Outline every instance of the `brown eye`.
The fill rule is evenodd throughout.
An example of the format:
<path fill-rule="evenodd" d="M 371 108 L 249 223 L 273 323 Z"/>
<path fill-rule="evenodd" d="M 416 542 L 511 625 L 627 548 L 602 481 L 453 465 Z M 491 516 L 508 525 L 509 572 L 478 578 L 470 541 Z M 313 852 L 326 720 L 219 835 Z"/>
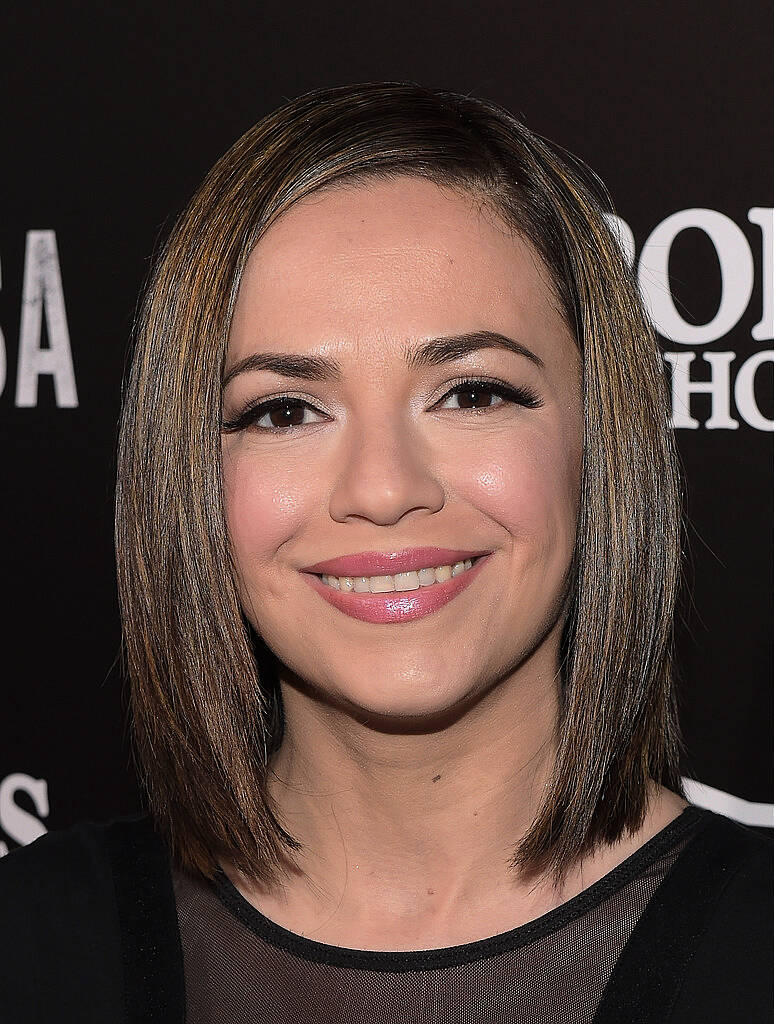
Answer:
<path fill-rule="evenodd" d="M 269 420 L 269 425 L 279 429 L 287 427 L 299 426 L 303 424 L 306 405 L 300 402 L 283 401 L 282 404 L 266 409 L 261 417 L 267 416 Z"/>
<path fill-rule="evenodd" d="M 493 387 L 476 387 L 467 386 L 455 389 L 455 395 L 457 396 L 460 408 L 472 408 L 491 407 L 493 403 L 491 400 L 495 396 Z M 468 399 L 472 399 L 469 403 Z"/>
<path fill-rule="evenodd" d="M 309 410 L 324 416 L 308 402 L 291 396 L 281 396 L 270 400 L 249 405 L 236 419 L 222 422 L 222 430 L 226 433 L 237 432 L 251 427 L 259 431 L 278 434 L 292 431 L 296 428 L 313 425 L 313 421 L 304 423 L 304 413 Z M 543 405 L 542 399 L 531 388 L 525 387 L 514 388 L 502 382 L 498 383 L 480 380 L 472 380 L 459 383 L 445 395 L 441 402 L 459 394 L 462 398 L 457 409 L 449 411 L 485 411 L 505 405 L 520 405 L 530 408 L 536 408 Z M 502 401 L 494 403 L 490 400 L 493 395 L 499 397 Z M 269 421 L 263 425 L 258 422 L 265 418 Z"/>
<path fill-rule="evenodd" d="M 516 404 L 531 408 L 536 408 L 544 404 L 535 391 L 527 387 L 514 388 L 503 383 L 498 383 L 479 380 L 464 381 L 457 385 L 445 395 L 441 402 L 445 402 L 450 397 L 460 395 L 458 411 L 495 408 L 505 404 Z M 493 395 L 497 396 L 505 401 L 497 403 L 490 401 Z"/>
<path fill-rule="evenodd" d="M 304 423 L 304 412 L 308 409 L 318 412 L 310 404 L 300 399 L 289 397 L 280 397 L 264 402 L 260 402 L 249 406 L 235 419 L 223 422 L 222 430 L 227 433 L 240 431 L 254 425 L 256 430 L 278 433 L 301 426 L 310 425 Z M 268 418 L 268 425 L 259 425 L 257 421 Z"/>

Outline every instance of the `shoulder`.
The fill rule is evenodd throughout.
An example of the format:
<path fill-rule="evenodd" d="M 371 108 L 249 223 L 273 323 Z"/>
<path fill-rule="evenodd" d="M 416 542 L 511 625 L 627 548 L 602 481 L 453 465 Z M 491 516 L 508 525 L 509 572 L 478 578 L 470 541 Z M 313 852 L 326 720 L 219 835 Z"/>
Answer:
<path fill-rule="evenodd" d="M 738 951 L 748 950 L 751 941 L 768 939 L 771 944 L 774 901 L 774 837 L 741 824 L 715 812 L 704 811 L 706 824 L 685 852 L 689 869 L 685 872 L 686 882 L 696 881 L 694 897 L 708 906 L 705 945 L 708 949 L 714 938 L 722 935 L 725 948 L 730 949 L 736 941 Z"/>
<path fill-rule="evenodd" d="M 688 881 L 696 879 L 691 894 L 700 911 L 695 917 L 696 938 L 676 1005 L 674 1019 L 687 1021 L 711 1019 L 733 1022 L 749 1022 L 768 1019 L 774 999 L 774 838 L 713 812 L 707 812 L 707 826 L 696 836 Z"/>
<path fill-rule="evenodd" d="M 616 965 L 595 1018 L 595 1024 L 626 1020 L 632 1024 L 663 1024 L 668 1021 L 683 1024 L 704 1024 L 708 1019 L 729 1024 L 748 1024 L 769 1019 L 772 995 L 772 887 L 774 871 L 774 841 L 767 836 L 715 812 L 693 807 L 686 812 L 694 826 L 691 836 L 644 910 Z"/>
<path fill-rule="evenodd" d="M 0 859 L 0 905 L 5 913 L 20 907 L 26 915 L 37 909 L 51 915 L 81 906 L 94 898 L 111 896 L 113 889 L 113 860 L 121 847 L 130 850 L 138 844 L 145 845 L 153 841 L 150 819 L 142 814 L 112 819 L 104 822 L 82 822 L 65 829 L 49 832 L 28 845 L 14 850 Z"/>
<path fill-rule="evenodd" d="M 163 847 L 147 816 L 138 815 L 101 822 L 86 822 L 48 833 L 28 845 L 15 850 L 0 859 L 0 995 L 4 1004 L 14 1006 L 13 1020 L 21 1022 L 45 1017 L 49 1008 L 56 1007 L 59 1020 L 121 1019 L 114 1015 L 123 999 L 126 925 L 122 901 L 131 908 L 133 900 L 143 903 L 143 889 L 163 887 Z"/>
<path fill-rule="evenodd" d="M 753 829 L 714 811 L 698 808 L 690 808 L 698 818 L 694 833 L 655 895 L 646 916 L 660 919 L 663 925 L 670 921 L 676 928 L 682 921 L 686 929 L 707 943 L 722 932 L 727 951 L 734 928 L 743 927 L 748 937 L 770 933 L 772 924 L 772 901 L 774 897 L 774 838 L 769 834 Z"/>
<path fill-rule="evenodd" d="M 738 913 L 743 911 L 749 915 L 749 923 L 771 921 L 774 873 L 774 836 L 741 824 L 718 813 L 705 810 L 703 825 L 685 852 L 690 869 L 685 875 L 689 879 L 692 872 L 707 882 L 712 879 L 712 890 L 704 895 L 708 898 L 715 897 L 716 915 L 723 907 Z"/>

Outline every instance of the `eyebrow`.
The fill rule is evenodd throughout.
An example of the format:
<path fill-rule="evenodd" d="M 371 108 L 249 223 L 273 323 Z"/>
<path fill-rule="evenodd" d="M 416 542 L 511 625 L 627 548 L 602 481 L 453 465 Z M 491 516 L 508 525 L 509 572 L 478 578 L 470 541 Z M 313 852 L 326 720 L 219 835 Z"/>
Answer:
<path fill-rule="evenodd" d="M 484 349 L 504 349 L 527 358 L 543 370 L 545 364 L 542 359 L 521 343 L 497 332 L 482 330 L 464 334 L 438 337 L 417 346 L 409 346 L 403 351 L 407 366 L 411 369 L 419 369 L 439 365 L 459 359 L 470 353 Z M 285 353 L 257 352 L 238 361 L 226 374 L 222 383 L 222 391 L 237 376 L 250 371 L 267 370 L 289 378 L 317 381 L 340 381 L 342 377 L 342 365 L 337 360 L 322 356 Z"/>

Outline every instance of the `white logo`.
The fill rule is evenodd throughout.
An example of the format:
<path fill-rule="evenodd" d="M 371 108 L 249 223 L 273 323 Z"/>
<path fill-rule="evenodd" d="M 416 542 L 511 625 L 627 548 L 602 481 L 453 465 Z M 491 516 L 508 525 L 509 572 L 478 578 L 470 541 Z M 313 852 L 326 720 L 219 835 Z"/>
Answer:
<path fill-rule="evenodd" d="M 648 236 L 637 261 L 633 232 L 625 219 L 611 214 L 608 218 L 632 267 L 636 263 L 640 290 L 656 329 L 666 340 L 685 346 L 703 346 L 727 336 L 746 313 L 753 291 L 756 263 L 752 248 L 741 228 L 722 212 L 701 208 L 692 208 L 673 213 L 658 224 Z M 55 231 L 36 230 L 27 232 L 21 307 L 15 403 L 19 407 L 37 406 L 39 376 L 52 375 L 57 407 L 76 407 L 78 402 Z M 755 430 L 774 431 L 774 421 L 766 417 L 757 404 L 755 387 L 757 373 L 764 363 L 774 363 L 774 351 L 766 349 L 748 356 L 740 365 L 734 365 L 738 354 L 730 351 L 699 352 L 699 358 L 705 365 L 704 380 L 694 379 L 697 351 L 665 351 L 663 360 L 671 366 L 672 426 L 677 429 L 738 429 L 740 421 L 731 414 L 731 395 L 739 418 Z M 721 292 L 718 310 L 708 323 L 698 326 L 685 321 L 674 302 L 668 271 L 670 250 L 679 233 L 690 228 L 702 230 L 714 246 L 721 272 Z M 747 212 L 748 221 L 761 229 L 761 317 L 750 332 L 754 342 L 774 339 L 774 208 L 754 207 Z M 691 413 L 691 396 L 704 393 L 710 396 L 711 414 L 702 425 Z M 6 341 L 0 329 L 0 395 L 6 382 Z M 41 347 L 44 317 L 49 347 Z"/>
<path fill-rule="evenodd" d="M 23 791 L 30 797 L 37 812 L 43 819 L 49 815 L 48 786 L 46 779 L 36 779 L 26 774 L 16 773 L 7 776 L 0 783 L 0 829 L 6 836 L 19 845 L 29 844 L 47 832 L 46 828 L 39 819 L 18 805 L 15 801 L 16 794 Z M 9 852 L 7 843 L 0 841 L 0 857 Z"/>
<path fill-rule="evenodd" d="M 53 377 L 57 407 L 77 407 L 78 402 L 55 231 L 48 230 L 27 231 L 21 306 L 15 404 L 19 407 L 33 407 L 37 405 L 39 376 L 46 374 Z M 0 329 L 0 395 L 5 388 L 7 363 L 5 337 Z M 43 323 L 44 312 L 48 347 L 42 347 Z"/>
<path fill-rule="evenodd" d="M 709 209 L 693 208 L 674 213 L 658 224 L 645 241 L 637 265 L 637 276 L 641 293 L 654 325 L 661 337 L 681 345 L 702 346 L 723 338 L 737 325 L 747 310 L 754 287 L 755 263 L 751 246 L 741 229 L 726 215 Z M 730 401 L 732 392 L 738 415 L 751 427 L 763 431 L 774 431 L 774 422 L 763 415 L 756 401 L 755 382 L 757 371 L 765 363 L 774 363 L 774 350 L 757 351 L 736 367 L 732 367 L 737 353 L 728 351 L 703 353 L 699 356 L 709 367 L 708 380 L 692 380 L 691 365 L 698 354 L 694 351 L 666 351 L 662 358 L 672 366 L 672 427 L 695 430 L 701 423 L 690 413 L 691 395 L 705 393 L 711 397 L 711 414 L 703 425 L 706 429 L 738 429 L 739 421 L 731 416 Z M 683 319 L 674 302 L 668 271 L 670 251 L 677 236 L 688 228 L 700 229 L 710 239 L 716 252 L 721 272 L 721 293 L 718 311 L 708 323 L 694 326 Z M 761 229 L 762 297 L 761 318 L 751 330 L 753 341 L 768 341 L 774 339 L 774 208 L 754 207 L 748 211 L 748 220 Z M 635 266 L 636 254 L 633 232 L 624 219 L 610 214 L 608 220 L 618 238 L 631 266 Z"/>

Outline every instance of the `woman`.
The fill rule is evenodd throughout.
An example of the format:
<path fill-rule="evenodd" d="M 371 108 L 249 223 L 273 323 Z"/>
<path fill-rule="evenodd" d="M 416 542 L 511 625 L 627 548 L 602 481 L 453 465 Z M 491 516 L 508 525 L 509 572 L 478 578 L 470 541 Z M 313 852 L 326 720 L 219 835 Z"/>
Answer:
<path fill-rule="evenodd" d="M 135 744 L 150 803 L 148 816 L 73 827 L 4 858 L 0 882 L 10 914 L 13 1019 L 208 1021 L 747 1021 L 769 1011 L 764 906 L 772 844 L 727 818 L 687 805 L 681 788 L 672 658 L 674 606 L 680 576 L 681 490 L 659 351 L 624 258 L 607 224 L 605 197 L 586 171 L 491 103 L 402 82 L 317 90 L 285 105 L 255 126 L 215 165 L 174 228 L 148 285 L 124 398 L 118 461 L 116 551 Z"/>

